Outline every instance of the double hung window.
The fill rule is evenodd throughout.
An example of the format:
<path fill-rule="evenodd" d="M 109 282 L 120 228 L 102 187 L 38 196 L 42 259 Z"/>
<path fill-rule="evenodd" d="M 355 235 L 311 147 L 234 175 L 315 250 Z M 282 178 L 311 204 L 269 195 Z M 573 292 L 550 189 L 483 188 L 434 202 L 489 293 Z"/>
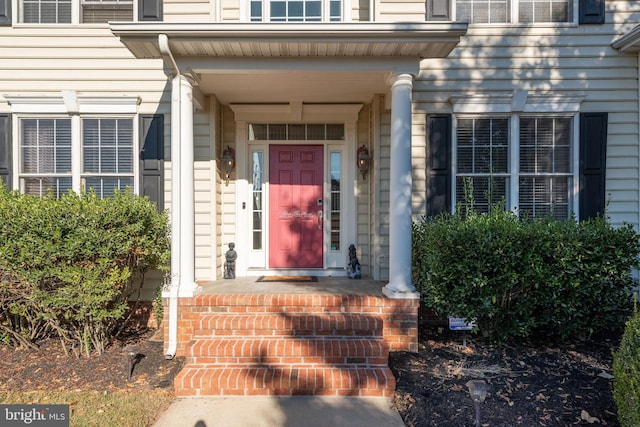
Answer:
<path fill-rule="evenodd" d="M 464 203 L 472 198 L 476 211 L 486 211 L 491 204 L 504 200 L 508 208 L 531 217 L 551 216 L 557 219 L 566 219 L 573 211 L 573 185 L 577 180 L 573 159 L 574 153 L 573 118 L 569 116 L 526 115 L 522 114 L 505 117 L 457 117 L 456 131 L 455 204 Z"/>
<path fill-rule="evenodd" d="M 338 22 L 343 20 L 342 4 L 342 0 L 250 0 L 250 21 L 256 22 Z"/>
<path fill-rule="evenodd" d="M 133 0 L 80 0 L 80 9 L 79 16 L 72 6 L 73 0 L 20 0 L 21 10 L 20 22 L 24 23 L 39 24 L 69 24 L 81 22 L 82 23 L 105 23 L 111 21 L 133 21 Z"/>
<path fill-rule="evenodd" d="M 80 125 L 82 129 L 80 134 L 76 135 L 73 131 L 72 118 L 65 117 L 20 118 L 20 186 L 23 193 L 41 195 L 50 193 L 58 197 L 77 186 L 73 182 L 79 182 L 81 188 L 92 189 L 101 198 L 111 196 L 116 189 L 123 191 L 127 188 L 134 189 L 134 135 L 132 118 L 81 118 Z M 83 165 L 78 169 L 73 167 L 75 163 Z"/>
<path fill-rule="evenodd" d="M 22 22 L 27 23 L 34 23 L 45 24 L 52 23 L 59 24 L 72 22 L 72 0 L 22 0 Z"/>
<path fill-rule="evenodd" d="M 127 187 L 133 189 L 133 120 L 129 118 L 91 118 L 82 120 L 82 135 L 83 171 L 82 180 L 85 187 L 93 189 L 101 198 L 111 195 L 116 190 L 124 191 Z"/>
<path fill-rule="evenodd" d="M 49 192 L 58 197 L 72 188 L 72 163 L 71 120 L 67 118 L 30 118 L 21 120 L 21 141 L 20 145 L 21 161 L 21 188 L 24 193 L 30 194 L 43 195 Z"/>
<path fill-rule="evenodd" d="M 573 12 L 575 7 L 575 0 L 456 0 L 456 20 L 479 24 L 514 23 L 569 23 L 574 21 Z"/>

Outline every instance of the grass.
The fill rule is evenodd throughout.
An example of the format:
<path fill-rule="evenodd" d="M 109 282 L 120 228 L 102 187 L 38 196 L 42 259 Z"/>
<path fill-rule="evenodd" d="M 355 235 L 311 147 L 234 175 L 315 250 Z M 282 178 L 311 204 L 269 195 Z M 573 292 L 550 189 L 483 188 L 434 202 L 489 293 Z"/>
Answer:
<path fill-rule="evenodd" d="M 173 398 L 171 394 L 162 390 L 130 390 L 113 392 L 85 391 L 40 391 L 18 392 L 0 392 L 0 404 L 70 404 L 70 426 L 75 427 L 95 426 L 106 427 L 143 427 L 151 425 L 169 405 Z"/>

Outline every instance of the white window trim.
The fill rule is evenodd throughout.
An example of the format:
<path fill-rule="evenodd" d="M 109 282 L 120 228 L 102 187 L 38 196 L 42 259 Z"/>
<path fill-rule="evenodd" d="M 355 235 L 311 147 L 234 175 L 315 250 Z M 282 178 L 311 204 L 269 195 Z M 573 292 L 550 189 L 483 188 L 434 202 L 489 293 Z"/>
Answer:
<path fill-rule="evenodd" d="M 240 11 L 241 21 L 246 22 L 251 22 L 251 10 L 250 6 L 251 0 L 240 0 Z M 342 20 L 339 22 L 352 22 L 351 13 L 351 0 L 342 0 Z M 269 8 L 268 7 L 270 0 L 262 0 L 263 20 L 260 22 L 270 22 L 270 16 L 268 12 Z M 329 16 L 329 0 L 322 0 L 323 14 L 323 18 L 321 22 L 330 22 L 328 18 Z M 277 24 L 286 24 L 286 22 L 277 22 Z M 295 22 L 299 24 L 303 24 L 306 22 Z"/>
<path fill-rule="evenodd" d="M 530 93 L 525 90 L 516 90 L 510 93 L 505 92 L 501 93 L 457 94 L 452 95 L 449 100 L 453 107 L 452 158 L 451 189 L 452 212 L 456 211 L 457 144 L 457 126 L 458 115 L 466 115 L 471 117 L 502 116 L 509 118 L 509 187 L 507 196 L 508 208 L 516 213 L 519 202 L 519 124 L 520 116 L 529 114 L 534 115 L 543 115 L 547 117 L 572 117 L 572 186 L 570 207 L 575 216 L 579 217 L 579 118 L 580 106 L 586 95 L 580 92 L 571 94 L 553 93 Z"/>
<path fill-rule="evenodd" d="M 541 27 L 577 27 L 579 24 L 579 0 L 571 0 L 572 4 L 572 21 L 568 22 L 551 22 L 529 23 L 522 23 L 518 22 L 519 6 L 519 0 L 512 0 L 510 22 L 502 23 L 469 23 L 470 26 L 478 26 L 482 27 L 486 26 L 495 27 L 502 27 L 500 26 L 509 27 L 519 26 L 526 27 L 532 26 Z M 451 0 L 451 15 L 455 21 L 457 11 L 456 6 L 457 0 Z"/>
<path fill-rule="evenodd" d="M 17 166 L 21 164 L 21 151 L 20 120 L 27 118 L 71 118 L 72 146 L 72 189 L 76 192 L 81 191 L 83 175 L 82 171 L 82 118 L 133 118 L 133 154 L 135 159 L 139 150 L 139 124 L 137 118 L 140 97 L 136 95 L 108 96 L 79 95 L 74 91 L 62 91 L 60 95 L 45 96 L 3 95 L 11 107 L 12 117 L 13 164 Z M 139 162 L 133 161 L 134 194 L 139 194 Z M 18 166 L 17 179 L 14 180 L 13 189 L 19 191 L 21 172 Z"/>
<path fill-rule="evenodd" d="M 21 19 L 24 14 L 22 6 L 22 0 L 11 0 L 12 2 L 11 6 L 14 13 L 12 13 L 12 27 L 32 27 L 36 26 L 40 28 L 45 27 L 52 27 L 60 28 L 66 26 L 75 26 L 79 25 L 86 26 L 110 27 L 108 23 L 81 23 L 80 20 L 81 15 L 80 6 L 80 2 L 83 0 L 72 0 L 72 8 L 71 12 L 72 16 L 71 23 L 26 23 L 21 21 Z M 133 11 L 132 22 L 138 22 L 138 0 L 133 0 Z"/>

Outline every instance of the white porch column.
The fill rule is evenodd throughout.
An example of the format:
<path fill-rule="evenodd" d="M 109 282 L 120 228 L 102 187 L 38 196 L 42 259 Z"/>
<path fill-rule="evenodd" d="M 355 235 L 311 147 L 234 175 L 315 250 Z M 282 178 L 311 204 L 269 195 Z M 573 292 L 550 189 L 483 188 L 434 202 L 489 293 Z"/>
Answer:
<path fill-rule="evenodd" d="M 383 293 L 390 298 L 415 298 L 419 296 L 412 284 L 412 263 L 411 259 L 412 251 L 412 214 L 411 203 L 412 181 L 411 137 L 412 117 L 412 95 L 413 77 L 409 74 L 399 74 L 392 77 L 391 96 L 391 140 L 390 163 L 390 227 L 389 282 L 383 289 Z"/>
<path fill-rule="evenodd" d="M 180 171 L 181 158 L 180 141 L 180 86 L 181 76 L 177 75 L 172 80 L 171 103 L 171 207 L 170 211 L 171 219 L 171 285 L 175 295 L 177 298 L 177 292 L 180 288 L 180 258 L 181 216 Z"/>
<path fill-rule="evenodd" d="M 193 126 L 193 86 L 184 76 L 180 76 L 180 160 L 180 240 L 180 296 L 193 296 L 199 289 L 195 283 L 195 218 L 194 195 L 194 149 Z"/>

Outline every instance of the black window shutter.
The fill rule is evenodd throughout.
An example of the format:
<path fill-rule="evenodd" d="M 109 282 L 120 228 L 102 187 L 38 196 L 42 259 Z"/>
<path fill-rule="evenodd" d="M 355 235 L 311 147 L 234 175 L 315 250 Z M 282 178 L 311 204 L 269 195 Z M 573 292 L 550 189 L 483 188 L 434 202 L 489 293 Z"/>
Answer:
<path fill-rule="evenodd" d="M 163 17 L 163 5 L 162 0 L 139 0 L 138 5 L 138 21 L 162 21 Z"/>
<path fill-rule="evenodd" d="M 451 211 L 451 151 L 452 119 L 451 115 L 427 115 L 427 157 L 426 162 L 427 166 L 426 175 L 426 210 L 427 216 L 434 216 L 440 213 Z"/>
<path fill-rule="evenodd" d="M 579 24 L 605 24 L 605 0 L 580 0 L 579 5 Z"/>
<path fill-rule="evenodd" d="M 12 146 L 11 123 L 11 114 L 5 113 L 0 115 L 0 178 L 10 190 L 12 187 Z"/>
<path fill-rule="evenodd" d="M 12 26 L 11 7 L 11 0 L 0 0 L 0 26 Z"/>
<path fill-rule="evenodd" d="M 164 155 L 163 151 L 164 137 L 164 115 L 140 115 L 140 139 L 141 143 L 140 160 L 141 184 L 141 194 L 148 197 L 152 201 L 156 203 L 160 213 L 164 208 Z"/>
<path fill-rule="evenodd" d="M 427 2 L 427 21 L 451 21 L 451 9 L 450 0 L 431 0 Z"/>
<path fill-rule="evenodd" d="M 607 135 L 608 113 L 581 113 L 580 118 L 580 139 L 579 202 L 579 219 L 584 220 L 599 215 L 603 215 L 605 211 L 606 199 L 605 187 L 606 183 L 606 155 Z"/>

